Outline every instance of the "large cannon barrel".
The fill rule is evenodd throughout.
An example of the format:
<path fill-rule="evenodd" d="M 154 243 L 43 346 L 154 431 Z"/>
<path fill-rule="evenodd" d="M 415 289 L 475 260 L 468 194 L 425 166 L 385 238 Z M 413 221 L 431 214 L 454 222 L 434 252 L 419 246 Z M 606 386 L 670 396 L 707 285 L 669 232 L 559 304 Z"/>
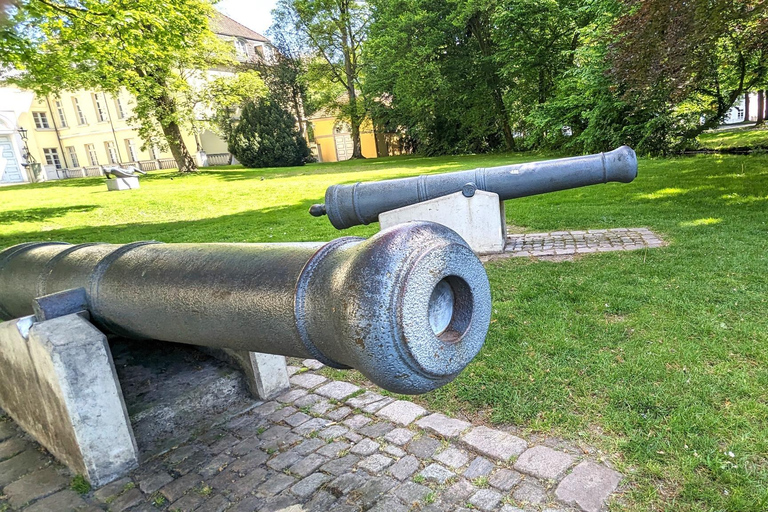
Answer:
<path fill-rule="evenodd" d="M 0 252 L 0 315 L 7 319 L 32 314 L 33 299 L 52 293 L 83 287 L 86 291 L 91 319 L 103 329 L 125 336 L 317 359 L 332 367 L 357 369 L 379 386 L 395 392 L 413 394 L 426 392 L 452 381 L 481 349 L 491 318 L 490 286 L 483 266 L 465 242 L 453 231 L 436 223 L 412 222 L 383 231 L 367 240 L 349 236 L 326 243 L 241 244 L 165 244 L 147 241 L 123 245 L 44 242 L 21 244 Z"/>
<path fill-rule="evenodd" d="M 471 190 L 478 189 L 498 194 L 501 200 L 511 199 L 614 181 L 628 183 L 637 176 L 637 159 L 634 151 L 626 145 L 610 152 L 592 155 L 448 173 L 396 179 L 377 182 L 363 182 L 350 185 L 333 185 L 326 190 L 324 205 L 314 205 L 309 212 L 315 216 L 326 214 L 334 227 L 341 229 L 377 221 L 381 213 L 461 191 L 467 187 Z"/>

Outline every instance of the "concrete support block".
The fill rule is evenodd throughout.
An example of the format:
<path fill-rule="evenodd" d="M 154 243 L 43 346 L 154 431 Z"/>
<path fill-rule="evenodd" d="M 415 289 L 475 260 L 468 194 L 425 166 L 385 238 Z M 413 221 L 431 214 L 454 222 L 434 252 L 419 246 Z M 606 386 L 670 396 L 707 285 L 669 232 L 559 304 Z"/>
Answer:
<path fill-rule="evenodd" d="M 506 223 L 504 205 L 497 194 L 478 190 L 470 197 L 466 197 L 460 192 L 392 210 L 379 215 L 379 221 L 382 230 L 394 225 L 416 220 L 436 222 L 452 229 L 460 235 L 477 254 L 503 253 L 506 241 Z"/>
<path fill-rule="evenodd" d="M 198 347 L 202 350 L 212 356 L 238 366 L 244 372 L 249 390 L 254 396 L 262 400 L 269 400 L 281 394 L 290 388 L 290 385 L 286 361 L 284 356 L 230 349 L 217 349 L 205 347 Z"/>
<path fill-rule="evenodd" d="M 33 324 L 33 316 L 0 323 L 0 405 L 21 427 L 74 472 L 85 476 L 95 486 L 103 485 L 123 475 L 138 465 L 138 452 L 106 336 L 85 319 L 86 314 L 72 314 Z"/>
<path fill-rule="evenodd" d="M 107 186 L 108 191 L 119 190 L 124 190 L 137 189 L 140 187 L 138 177 L 128 177 L 126 178 L 115 178 L 106 180 Z"/>

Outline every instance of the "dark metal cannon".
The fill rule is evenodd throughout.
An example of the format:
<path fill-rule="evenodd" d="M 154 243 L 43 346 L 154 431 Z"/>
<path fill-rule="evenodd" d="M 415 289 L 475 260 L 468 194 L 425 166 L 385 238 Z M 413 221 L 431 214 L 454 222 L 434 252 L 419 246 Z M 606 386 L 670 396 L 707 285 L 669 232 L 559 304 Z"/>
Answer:
<path fill-rule="evenodd" d="M 124 336 L 317 359 L 334 368 L 356 368 L 376 384 L 391 391 L 410 394 L 423 393 L 452 381 L 481 349 L 490 322 L 491 306 L 489 282 L 482 264 L 457 233 L 435 223 L 413 222 L 382 231 L 368 240 L 349 236 L 325 243 L 243 244 L 168 244 L 144 242 L 122 245 L 44 242 L 21 244 L 0 252 L 0 315 L 6 319 L 32 314 L 34 299 L 56 292 L 84 288 L 92 321 L 103 329 Z"/>
<path fill-rule="evenodd" d="M 608 182 L 631 182 L 637 175 L 637 159 L 634 151 L 626 145 L 610 152 L 593 155 L 448 173 L 344 185 L 334 185 L 328 188 L 325 195 L 325 204 L 313 205 L 309 212 L 315 217 L 327 214 L 334 227 L 341 229 L 377 221 L 381 213 L 461 191 L 468 195 L 479 189 L 497 194 L 501 200 L 511 199 Z"/>

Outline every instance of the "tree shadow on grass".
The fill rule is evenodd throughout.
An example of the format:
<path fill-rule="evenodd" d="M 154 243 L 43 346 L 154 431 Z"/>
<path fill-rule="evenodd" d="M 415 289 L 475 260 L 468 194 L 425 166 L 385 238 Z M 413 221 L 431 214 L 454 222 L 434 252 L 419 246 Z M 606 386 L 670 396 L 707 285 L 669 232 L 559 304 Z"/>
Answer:
<path fill-rule="evenodd" d="M 71 206 L 42 208 L 33 208 L 22 210 L 16 210 L 0 212 L 0 224 L 19 222 L 41 222 L 53 218 L 63 216 L 70 213 L 83 212 L 89 212 L 100 207 L 97 205 L 75 205 Z"/>
<path fill-rule="evenodd" d="M 307 200 L 292 204 L 253 210 L 199 220 L 149 223 L 133 223 L 65 228 L 47 231 L 35 231 L 19 232 L 0 237 L 0 249 L 23 242 L 40 241 L 60 241 L 72 243 L 101 242 L 120 244 L 143 240 L 153 240 L 172 243 L 257 243 L 325 241 L 344 236 L 369 236 L 377 231 L 378 224 L 358 227 L 342 231 L 336 230 L 325 217 L 317 218 L 309 216 L 308 210 L 313 201 Z"/>

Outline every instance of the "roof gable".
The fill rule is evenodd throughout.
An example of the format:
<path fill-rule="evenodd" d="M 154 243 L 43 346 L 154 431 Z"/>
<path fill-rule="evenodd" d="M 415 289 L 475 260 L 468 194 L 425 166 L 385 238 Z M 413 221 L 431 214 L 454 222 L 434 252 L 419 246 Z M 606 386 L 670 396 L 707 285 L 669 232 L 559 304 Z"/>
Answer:
<path fill-rule="evenodd" d="M 212 18 L 210 27 L 213 32 L 219 35 L 239 37 L 256 41 L 268 42 L 267 38 L 256 32 L 248 28 L 231 18 L 217 11 Z"/>

